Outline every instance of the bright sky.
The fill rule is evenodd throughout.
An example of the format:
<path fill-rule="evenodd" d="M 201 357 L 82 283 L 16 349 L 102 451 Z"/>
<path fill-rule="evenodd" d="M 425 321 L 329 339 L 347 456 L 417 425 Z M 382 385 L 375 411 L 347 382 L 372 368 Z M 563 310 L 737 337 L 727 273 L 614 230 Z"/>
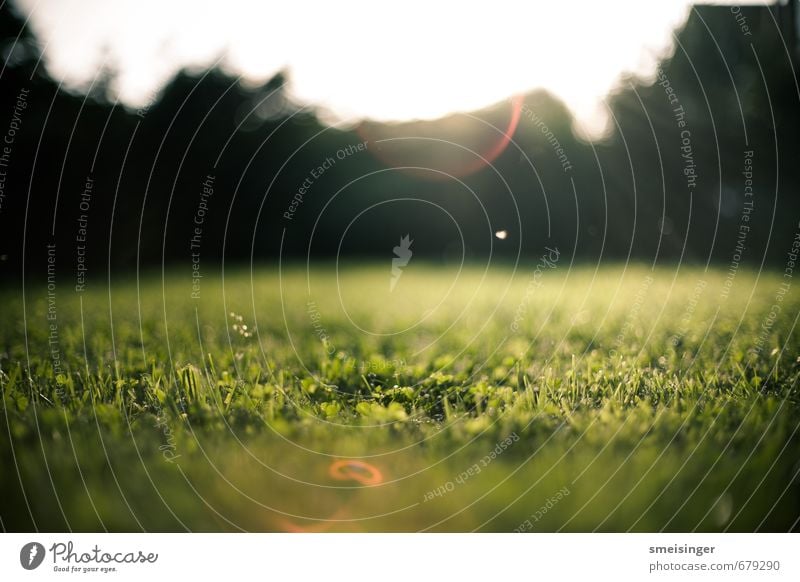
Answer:
<path fill-rule="evenodd" d="M 683 0 L 580 0 L 468 2 L 464 0 L 341 1 L 292 1 L 279 5 L 249 0 L 16 0 L 19 7 L 30 16 L 32 29 L 45 47 L 45 62 L 50 74 L 73 90 L 88 87 L 104 60 L 118 72 L 113 89 L 128 106 L 144 105 L 180 68 L 204 68 L 220 59 L 227 70 L 252 82 L 266 81 L 282 68 L 289 71 L 291 96 L 299 103 L 320 107 L 329 121 L 433 119 L 454 111 L 474 110 L 536 88 L 546 88 L 564 100 L 577 117 L 579 127 L 588 135 L 600 134 L 608 122 L 602 100 L 624 71 L 652 79 L 658 59 L 673 50 L 673 30 L 685 21 L 691 3 Z"/>

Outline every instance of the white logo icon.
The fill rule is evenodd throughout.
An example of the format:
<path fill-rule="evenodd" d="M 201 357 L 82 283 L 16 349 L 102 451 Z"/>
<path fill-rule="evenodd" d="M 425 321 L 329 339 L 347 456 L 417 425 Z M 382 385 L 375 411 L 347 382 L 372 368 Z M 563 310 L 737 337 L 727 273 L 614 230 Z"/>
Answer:
<path fill-rule="evenodd" d="M 35 542 L 29 542 L 23 546 L 20 552 L 20 562 L 23 568 L 27 570 L 32 570 L 38 567 L 44 559 L 45 555 L 45 550 L 42 544 Z"/>
<path fill-rule="evenodd" d="M 392 263 L 390 285 L 390 291 L 393 291 L 402 274 L 402 270 L 409 262 L 413 254 L 410 247 L 414 240 L 410 240 L 410 235 L 407 234 L 400 239 L 400 244 L 394 247 L 393 251 L 396 257 L 392 259 Z"/>

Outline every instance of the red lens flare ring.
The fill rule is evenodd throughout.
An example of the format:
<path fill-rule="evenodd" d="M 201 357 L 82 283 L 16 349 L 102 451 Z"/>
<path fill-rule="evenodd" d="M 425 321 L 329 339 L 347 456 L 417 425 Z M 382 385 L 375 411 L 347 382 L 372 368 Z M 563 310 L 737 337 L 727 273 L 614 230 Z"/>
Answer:
<path fill-rule="evenodd" d="M 383 482 L 383 477 L 381 471 L 372 465 L 363 461 L 342 459 L 334 462 L 329 466 L 329 473 L 332 478 L 339 480 L 353 480 L 365 485 L 376 485 Z"/>

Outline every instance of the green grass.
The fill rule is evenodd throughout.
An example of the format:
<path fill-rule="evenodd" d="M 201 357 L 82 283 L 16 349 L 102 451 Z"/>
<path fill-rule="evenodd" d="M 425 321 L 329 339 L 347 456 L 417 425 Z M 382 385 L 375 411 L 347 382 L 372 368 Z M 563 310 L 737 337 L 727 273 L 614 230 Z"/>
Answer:
<path fill-rule="evenodd" d="M 19 288 L 0 292 L 0 382 L 4 410 L 0 422 L 0 519 L 7 530 L 267 530 L 384 531 L 388 530 L 581 531 L 789 530 L 800 516 L 798 413 L 798 342 L 794 327 L 800 304 L 794 288 L 780 298 L 780 313 L 771 324 L 769 314 L 783 279 L 778 273 L 738 272 L 730 295 L 724 299 L 725 272 L 690 268 L 649 270 L 645 267 L 568 268 L 565 263 L 542 271 L 468 267 L 461 272 L 412 262 L 390 294 L 388 266 L 313 266 L 309 275 L 300 267 L 229 272 L 223 280 L 204 272 L 199 299 L 192 299 L 190 268 L 178 268 L 140 280 L 114 278 L 111 289 L 94 282 L 79 296 L 66 276 L 58 278 L 55 303 L 57 343 L 49 344 L 47 290 L 42 284 L 27 284 L 24 309 Z M 337 479 L 329 471 L 338 459 L 361 459 L 381 471 L 381 482 L 370 487 L 367 474 L 354 465 Z M 59 349 L 61 374 L 54 373 L 51 346 Z"/>

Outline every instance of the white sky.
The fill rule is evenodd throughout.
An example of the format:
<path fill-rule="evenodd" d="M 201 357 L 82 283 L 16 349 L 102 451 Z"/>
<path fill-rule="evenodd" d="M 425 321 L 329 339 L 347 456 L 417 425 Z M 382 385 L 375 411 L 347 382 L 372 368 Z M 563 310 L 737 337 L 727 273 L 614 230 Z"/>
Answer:
<path fill-rule="evenodd" d="M 686 20 L 690 4 L 685 0 L 580 0 L 471 2 L 452 0 L 295 1 L 278 4 L 253 0 L 17 0 L 17 5 L 30 16 L 32 29 L 45 48 L 45 63 L 50 74 L 73 90 L 88 87 L 105 57 L 118 75 L 112 89 L 130 106 L 144 105 L 181 67 L 204 68 L 221 58 L 226 70 L 253 82 L 265 81 L 284 68 L 290 73 L 290 95 L 299 103 L 322 107 L 328 120 L 354 121 L 365 118 L 385 121 L 436 118 L 454 111 L 474 110 L 536 88 L 546 88 L 568 103 L 585 134 L 599 134 L 608 122 L 602 100 L 624 71 L 652 79 L 657 60 L 672 51 L 672 31 Z"/>

